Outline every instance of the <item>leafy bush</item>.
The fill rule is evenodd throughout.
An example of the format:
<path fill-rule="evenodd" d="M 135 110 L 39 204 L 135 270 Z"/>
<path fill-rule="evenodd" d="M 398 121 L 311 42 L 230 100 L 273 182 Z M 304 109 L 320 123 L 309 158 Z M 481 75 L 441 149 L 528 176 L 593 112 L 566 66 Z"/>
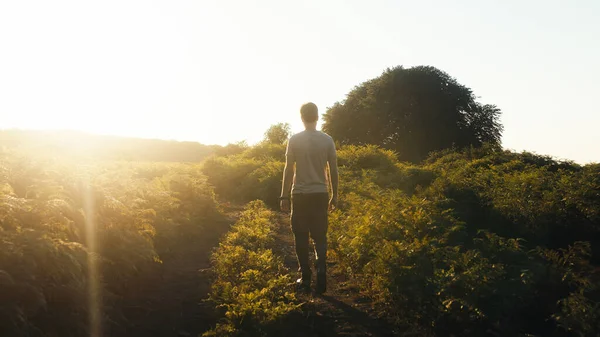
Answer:
<path fill-rule="evenodd" d="M 249 148 L 240 154 L 242 158 L 252 158 L 260 160 L 267 160 L 282 161 L 285 159 L 286 145 L 284 144 L 276 144 L 267 142 L 263 142 Z"/>
<path fill-rule="evenodd" d="M 240 193 L 239 188 L 248 175 L 261 166 L 263 163 L 255 159 L 240 158 L 239 156 L 229 158 L 219 157 L 212 157 L 206 160 L 203 164 L 202 172 L 208 177 L 208 182 L 213 185 L 217 194 L 223 199 L 240 202 L 246 198 Z"/>
<path fill-rule="evenodd" d="M 352 145 L 344 146 L 344 147 L 337 152 L 338 160 L 338 165 L 344 167 L 349 167 L 355 170 L 366 169 L 374 169 L 385 172 L 394 171 L 395 165 L 399 162 L 394 151 L 382 149 L 374 145 L 358 146 Z"/>
<path fill-rule="evenodd" d="M 259 199 L 264 201 L 268 206 L 277 207 L 279 203 L 279 196 L 281 192 L 282 176 L 284 168 L 284 163 L 275 161 L 270 161 L 255 170 L 246 177 L 239 188 L 240 193 L 244 196 L 244 199 Z"/>
<path fill-rule="evenodd" d="M 225 310 L 223 322 L 218 324 L 214 329 L 204 334 L 204 336 L 235 336 L 248 335 L 255 336 L 266 335 L 269 330 L 269 326 L 275 323 L 289 313 L 298 309 L 298 305 L 294 295 L 289 291 L 291 280 L 287 270 L 284 266 L 281 257 L 275 255 L 269 247 L 273 239 L 273 225 L 275 221 L 275 214 L 267 209 L 263 201 L 258 200 L 248 203 L 240 218 L 225 237 L 212 257 L 215 279 L 209 299 Z"/>
<path fill-rule="evenodd" d="M 285 145 L 280 144 L 260 143 L 238 155 L 226 157 L 211 157 L 204 162 L 202 171 L 208 178 L 208 182 L 215 187 L 215 192 L 223 199 L 236 202 L 247 202 L 258 199 L 262 200 L 272 207 L 278 207 L 278 199 L 281 189 L 281 182 L 283 173 L 285 152 Z"/>
<path fill-rule="evenodd" d="M 483 148 L 437 154 L 422 166 L 388 165 L 345 165 L 342 171 L 340 210 L 331 217 L 329 236 L 332 248 L 349 275 L 387 313 L 410 331 L 422 335 L 511 335 L 578 336 L 598 334 L 598 312 L 600 296 L 597 289 L 598 279 L 594 256 L 599 244 L 598 199 L 598 165 L 581 166 L 566 162 L 556 162 L 547 157 Z M 368 152 L 366 148 L 353 153 Z"/>
<path fill-rule="evenodd" d="M 218 156 L 227 156 L 240 154 L 249 148 L 248 144 L 244 141 L 240 142 L 227 144 L 226 146 L 214 146 L 214 154 Z"/>
<path fill-rule="evenodd" d="M 2 290 L 0 297 L 0 335 L 15 336 L 37 335 L 42 331 L 48 335 L 79 336 L 88 334 L 88 301 L 90 261 L 94 261 L 98 271 L 97 280 L 102 292 L 104 320 L 106 324 L 119 323 L 119 300 L 127 297 L 131 290 L 145 280 L 139 278 L 160 262 L 163 256 L 186 240 L 196 241 L 213 228 L 213 222 L 219 215 L 214 193 L 197 166 L 178 164 L 151 164 L 120 162 L 72 161 L 67 158 L 61 159 L 60 164 L 53 160 L 24 157 L 11 153 L 3 153 L 0 159 L 0 279 Z M 92 250 L 88 236 L 93 237 L 97 248 Z"/>
<path fill-rule="evenodd" d="M 583 166 L 534 154 L 503 151 L 494 146 L 436 152 L 420 166 L 398 162 L 394 153 L 374 146 L 344 146 L 338 151 L 341 177 L 339 208 L 330 218 L 329 242 L 343 269 L 360 288 L 374 299 L 377 308 L 416 335 L 487 335 L 592 336 L 600 334 L 600 268 L 600 167 L 597 163 Z M 288 290 L 290 279 L 280 257 L 273 253 L 275 214 L 265 206 L 275 207 L 281 186 L 285 145 L 264 144 L 252 147 L 231 148 L 210 158 L 202 165 L 54 160 L 23 156 L 0 150 L 0 290 L 0 335 L 15 336 L 46 335 L 75 336 L 88 334 L 87 276 L 92 260 L 99 269 L 106 323 L 118 320 L 119 302 L 144 280 L 143 275 L 183 244 L 196 242 L 215 230 L 214 220 L 221 214 L 215 196 L 234 202 L 252 201 L 213 254 L 215 278 L 210 299 L 223 310 L 223 319 L 207 336 L 265 335 L 273 331 L 282 318 L 299 306 Z M 86 240 L 88 220 L 95 219 L 98 251 L 92 252 Z"/>

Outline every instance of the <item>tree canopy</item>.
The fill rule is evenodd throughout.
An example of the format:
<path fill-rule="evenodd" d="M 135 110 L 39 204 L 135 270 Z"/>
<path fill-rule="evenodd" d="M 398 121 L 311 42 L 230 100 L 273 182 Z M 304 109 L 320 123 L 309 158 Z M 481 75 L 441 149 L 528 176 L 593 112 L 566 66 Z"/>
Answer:
<path fill-rule="evenodd" d="M 268 128 L 264 134 L 264 138 L 263 141 L 267 143 L 276 144 L 284 144 L 290 136 L 291 130 L 291 126 L 287 123 L 279 123 L 272 125 Z"/>
<path fill-rule="evenodd" d="M 499 122 L 501 111 L 494 105 L 478 103 L 471 89 L 459 83 L 446 73 L 432 66 L 421 66 L 410 68 L 399 66 L 383 72 L 381 76 L 365 82 L 351 90 L 344 101 L 335 103 L 324 115 L 323 130 L 342 144 L 375 144 L 397 152 L 401 160 L 417 162 L 423 160 L 430 152 L 453 147 L 479 146 L 485 143 L 500 145 L 503 127 Z"/>

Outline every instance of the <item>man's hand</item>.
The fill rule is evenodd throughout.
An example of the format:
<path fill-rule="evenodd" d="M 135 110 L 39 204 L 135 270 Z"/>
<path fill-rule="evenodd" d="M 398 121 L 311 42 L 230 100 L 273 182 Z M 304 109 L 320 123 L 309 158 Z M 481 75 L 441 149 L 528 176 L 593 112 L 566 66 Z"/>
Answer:
<path fill-rule="evenodd" d="M 290 212 L 290 199 L 281 199 L 280 202 L 280 207 L 281 211 L 288 213 Z"/>
<path fill-rule="evenodd" d="M 333 195 L 329 201 L 329 211 L 332 211 L 336 209 L 337 207 L 338 199 L 337 195 Z"/>

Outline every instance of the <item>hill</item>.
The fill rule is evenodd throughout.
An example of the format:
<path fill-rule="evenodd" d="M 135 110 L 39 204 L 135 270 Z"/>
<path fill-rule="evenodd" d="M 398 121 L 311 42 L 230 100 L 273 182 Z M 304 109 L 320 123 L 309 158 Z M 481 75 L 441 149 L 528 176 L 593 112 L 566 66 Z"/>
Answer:
<path fill-rule="evenodd" d="M 86 158 L 100 160 L 124 160 L 156 162 L 199 162 L 220 147 L 201 144 L 196 142 L 184 142 L 168 140 L 134 138 L 100 135 L 95 135 L 77 131 L 47 131 L 9 129 L 0 131 L 0 148 L 17 150 L 21 153 L 51 156 Z"/>

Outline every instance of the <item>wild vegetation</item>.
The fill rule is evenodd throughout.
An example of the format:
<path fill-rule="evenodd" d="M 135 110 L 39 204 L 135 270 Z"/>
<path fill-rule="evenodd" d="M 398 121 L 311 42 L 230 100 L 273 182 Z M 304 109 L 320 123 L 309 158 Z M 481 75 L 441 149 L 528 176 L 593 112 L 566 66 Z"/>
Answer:
<path fill-rule="evenodd" d="M 475 102 L 472 91 L 433 67 L 412 69 L 396 68 L 352 90 L 347 100 L 333 106 L 326 114 L 324 128 L 339 136 L 340 196 L 338 209 L 330 215 L 329 237 L 331 260 L 338 264 L 331 270 L 349 280 L 356 295 L 366 296 L 372 301 L 376 314 L 389 320 L 410 336 L 600 336 L 600 164 L 581 165 L 527 152 L 517 153 L 500 149 L 499 109 Z M 78 156 L 76 160 L 32 155 L 26 147 L 7 146 L 0 156 L 0 336 L 79 336 L 88 333 L 88 302 L 90 262 L 98 266 L 103 296 L 103 319 L 109 325 L 122 323 L 120 302 L 144 280 L 144 272 L 160 262 L 185 242 L 197 242 L 209 232 L 215 232 L 224 205 L 247 205 L 212 254 L 212 286 L 208 302 L 221 317 L 204 336 L 239 336 L 276 335 L 273 329 L 287 316 L 302 309 L 290 286 L 291 277 L 278 251 L 274 232 L 289 125 L 277 124 L 267 130 L 264 141 L 253 146 L 242 143 L 213 148 L 201 164 L 132 161 Z M 388 135 L 374 137 L 387 118 L 392 118 Z M 93 222 L 97 248 L 93 249 L 88 234 Z M 431 95 L 441 82 L 441 97 Z M 440 136 L 424 143 L 425 135 Z M 373 119 L 372 125 L 361 121 Z"/>
<path fill-rule="evenodd" d="M 361 152 L 354 148 L 350 152 L 340 151 L 340 157 L 349 156 L 352 162 L 363 162 L 360 166 L 344 166 L 345 177 L 356 176 L 356 180 L 344 180 L 341 211 L 334 214 L 331 224 L 330 239 L 333 250 L 356 281 L 395 321 L 422 335 L 445 335 L 450 333 L 473 336 L 487 335 L 595 335 L 599 333 L 598 257 L 600 226 L 597 215 L 600 200 L 599 167 L 594 165 L 584 167 L 526 153 L 518 154 L 489 148 L 439 152 L 422 165 L 410 166 L 396 162 L 388 151 L 374 148 Z"/>
<path fill-rule="evenodd" d="M 130 292 L 144 282 L 144 274 L 175 248 L 188 240 L 200 242 L 205 232 L 214 230 L 214 220 L 221 215 L 213 191 L 196 165 L 150 163 L 78 161 L 38 159 L 4 150 L 0 155 L 0 336 L 88 336 L 90 273 L 97 268 L 96 281 L 101 289 L 103 326 L 124 324 L 120 304 Z"/>
<path fill-rule="evenodd" d="M 344 271 L 377 305 L 379 309 L 398 324 L 419 335 L 437 335 L 458 334 L 470 336 L 486 335 L 589 336 L 600 333 L 599 281 L 600 239 L 600 166 L 596 164 L 583 166 L 529 153 L 517 153 L 500 150 L 494 146 L 444 151 L 432 154 L 423 164 L 400 163 L 395 153 L 373 145 L 361 146 L 348 145 L 338 150 L 341 177 L 340 206 L 330 219 L 329 239 L 332 252 L 341 263 Z M 235 190 L 240 201 L 261 197 L 252 191 L 279 187 L 270 185 L 282 172 L 274 170 L 254 180 L 252 172 L 266 166 L 282 165 L 281 158 L 268 155 L 276 145 L 262 145 L 234 155 L 209 159 L 221 166 L 203 169 L 217 189 L 248 185 L 253 188 Z M 241 177 L 233 182 L 218 178 L 228 176 Z M 240 165 L 248 161 L 256 161 L 256 167 Z M 221 177 L 224 167 L 233 171 Z"/>
<path fill-rule="evenodd" d="M 214 329 L 204 334 L 204 336 L 254 336 L 273 335 L 273 326 L 289 313 L 299 309 L 299 305 L 291 287 L 292 280 L 288 270 L 284 267 L 282 257 L 273 252 L 275 215 L 260 199 L 248 203 L 239 219 L 222 241 L 212 256 L 215 279 L 210 297 L 211 301 L 224 310 L 224 323 L 218 323 Z"/>
<path fill-rule="evenodd" d="M 426 158 L 431 151 L 436 151 L 452 147 L 480 146 L 484 143 L 499 145 L 503 128 L 499 121 L 501 110 L 494 105 L 478 103 L 471 89 L 459 83 L 445 72 L 430 66 L 421 66 L 409 68 L 400 66 L 385 70 L 381 76 L 364 82 L 349 92 L 345 100 L 336 103 L 325 113 L 323 129 L 342 145 L 352 144 L 357 145 L 376 144 L 396 152 L 400 160 L 405 161 L 418 162 Z"/>

